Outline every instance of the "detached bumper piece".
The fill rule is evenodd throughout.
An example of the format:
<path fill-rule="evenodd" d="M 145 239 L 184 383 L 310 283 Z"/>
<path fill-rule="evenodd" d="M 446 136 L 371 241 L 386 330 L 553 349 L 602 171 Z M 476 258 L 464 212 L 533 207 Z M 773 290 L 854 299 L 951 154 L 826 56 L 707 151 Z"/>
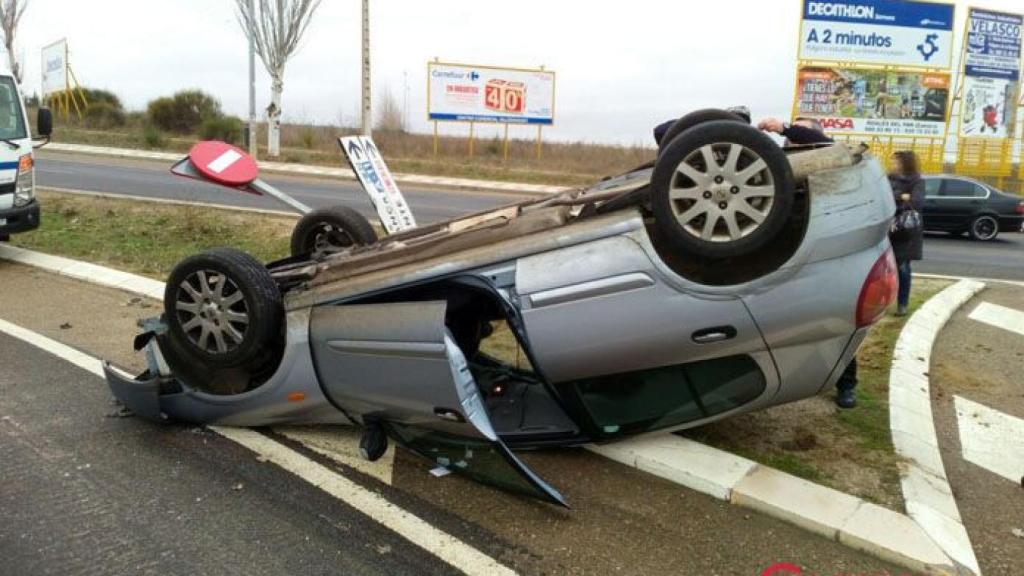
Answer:
<path fill-rule="evenodd" d="M 40 224 L 40 207 L 38 201 L 33 200 L 25 206 L 0 210 L 0 223 L 0 236 L 29 231 L 37 228 Z"/>
<path fill-rule="evenodd" d="M 168 421 L 168 416 L 162 411 L 160 403 L 160 396 L 164 394 L 180 392 L 180 385 L 172 379 L 159 376 L 152 376 L 148 370 L 136 378 L 131 378 L 119 370 L 111 366 L 109 362 L 104 362 L 105 377 L 112 394 L 127 408 L 136 415 L 146 420 L 160 423 Z"/>

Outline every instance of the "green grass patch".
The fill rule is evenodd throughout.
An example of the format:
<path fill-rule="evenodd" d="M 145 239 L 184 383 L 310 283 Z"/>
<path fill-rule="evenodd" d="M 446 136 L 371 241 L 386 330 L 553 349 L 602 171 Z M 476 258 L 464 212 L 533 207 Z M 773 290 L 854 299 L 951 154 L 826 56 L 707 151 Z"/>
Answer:
<path fill-rule="evenodd" d="M 156 204 L 152 203 L 63 194 L 43 191 L 40 195 L 42 220 L 40 228 L 32 232 L 12 236 L 12 245 L 97 263 L 163 280 L 178 261 L 197 252 L 217 246 L 231 246 L 244 250 L 265 261 L 288 256 L 290 232 L 295 219 L 210 208 Z"/>

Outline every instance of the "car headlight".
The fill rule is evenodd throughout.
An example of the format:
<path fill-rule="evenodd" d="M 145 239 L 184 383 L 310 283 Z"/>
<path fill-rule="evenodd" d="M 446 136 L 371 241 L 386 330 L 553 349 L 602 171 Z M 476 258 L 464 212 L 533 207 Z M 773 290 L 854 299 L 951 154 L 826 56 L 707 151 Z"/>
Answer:
<path fill-rule="evenodd" d="M 21 207 L 30 203 L 34 197 L 34 161 L 31 154 L 25 154 L 19 160 L 18 175 L 16 185 L 14 199 L 14 206 Z"/>

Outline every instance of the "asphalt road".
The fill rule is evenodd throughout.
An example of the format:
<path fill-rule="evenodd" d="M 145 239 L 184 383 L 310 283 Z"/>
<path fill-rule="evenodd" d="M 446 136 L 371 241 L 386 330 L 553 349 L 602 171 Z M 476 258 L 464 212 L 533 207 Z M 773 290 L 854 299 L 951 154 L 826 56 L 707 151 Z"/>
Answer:
<path fill-rule="evenodd" d="M 156 162 L 93 157 L 44 151 L 38 152 L 37 179 L 40 186 L 261 208 L 281 209 L 280 205 L 269 199 L 233 191 L 205 183 L 171 176 L 166 165 Z M 927 235 L 925 243 L 925 260 L 914 264 L 915 272 L 1024 281 L 1024 234 L 1002 234 L 995 242 L 983 243 L 941 234 Z M 445 190 L 405 186 L 403 192 L 420 224 L 425 224 L 514 202 L 524 197 L 511 194 Z M 314 208 L 344 202 L 369 216 L 376 216 L 367 197 L 355 181 L 272 175 L 265 179 Z"/>
<path fill-rule="evenodd" d="M 288 210 L 282 205 L 268 198 L 230 190 L 226 188 L 170 175 L 169 166 L 157 162 L 95 157 L 40 151 L 36 167 L 37 183 L 43 187 L 60 188 L 258 208 Z M 403 186 L 403 192 L 420 224 L 432 222 L 515 202 L 524 197 L 502 193 L 481 193 Z M 314 208 L 341 203 L 351 206 L 369 217 L 377 218 L 375 212 L 366 194 L 355 181 L 268 174 L 263 179 Z"/>
<path fill-rule="evenodd" d="M 149 426 L 137 420 L 105 417 L 114 410 L 102 379 L 9 336 L 0 333 L 0 458 L 3 484 L 0 496 L 0 547 L 4 574 L 64 575 L 107 574 L 454 574 L 453 568 L 323 492 L 276 467 L 261 463 L 242 447 L 200 428 Z"/>

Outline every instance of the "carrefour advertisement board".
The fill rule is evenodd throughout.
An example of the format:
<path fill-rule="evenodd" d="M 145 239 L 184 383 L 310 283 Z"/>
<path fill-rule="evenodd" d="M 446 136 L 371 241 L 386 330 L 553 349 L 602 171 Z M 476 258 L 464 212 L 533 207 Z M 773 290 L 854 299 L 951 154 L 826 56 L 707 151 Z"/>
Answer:
<path fill-rule="evenodd" d="M 429 62 L 428 67 L 428 120 L 465 121 L 552 125 L 554 120 L 555 75 L 552 71 L 534 70 Z"/>
<path fill-rule="evenodd" d="M 65 91 L 68 85 L 67 72 L 68 63 L 67 58 L 68 52 L 66 39 L 62 39 L 43 48 L 41 54 L 42 59 L 41 66 L 42 73 L 41 84 L 42 96 L 47 96 L 53 93 Z"/>
<path fill-rule="evenodd" d="M 1006 138 L 1010 136 L 1015 119 L 1016 101 L 1019 91 L 1021 60 L 1021 32 L 1024 16 L 972 8 L 968 14 L 964 73 L 963 96 L 961 108 L 960 137 Z"/>
<path fill-rule="evenodd" d="M 954 4 L 894 0 L 803 0 L 803 14 L 798 59 L 804 60 L 947 69 L 951 67 L 953 51 L 953 34 Z"/>
<path fill-rule="evenodd" d="M 797 106 L 796 116 L 818 118 L 827 132 L 861 134 L 940 138 L 945 134 L 950 81 L 950 73 L 926 73 L 919 71 L 899 71 L 842 67 L 801 67 L 798 71 Z"/>

